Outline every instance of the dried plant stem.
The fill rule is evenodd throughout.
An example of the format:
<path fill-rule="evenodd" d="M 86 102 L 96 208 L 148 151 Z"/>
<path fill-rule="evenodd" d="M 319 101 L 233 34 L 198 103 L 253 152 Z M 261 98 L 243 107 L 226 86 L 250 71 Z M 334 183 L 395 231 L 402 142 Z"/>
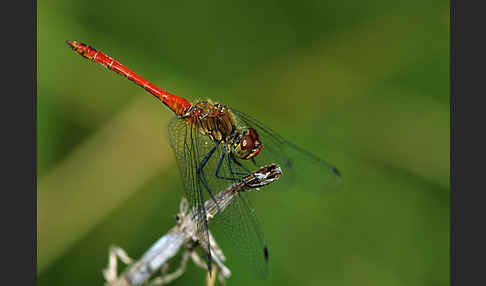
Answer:
<path fill-rule="evenodd" d="M 138 261 L 133 262 L 122 249 L 114 246 L 110 248 L 108 268 L 103 271 L 107 285 L 114 286 L 138 286 L 148 282 L 151 276 L 160 269 L 162 276 L 150 281 L 150 285 L 160 285 L 167 284 L 179 277 L 184 273 L 188 258 L 191 258 L 195 264 L 205 269 L 207 267 L 194 250 L 194 246 L 197 241 L 196 232 L 196 224 L 193 220 L 192 211 L 187 215 L 188 204 L 184 198 L 180 206 L 180 212 L 177 216 L 177 224 L 156 242 L 151 247 Z M 281 168 L 274 163 L 263 167 L 231 185 L 226 189 L 218 193 L 213 200 L 206 201 L 205 205 L 208 222 L 218 213 L 218 205 L 220 210 L 224 210 L 239 193 L 265 186 L 277 180 L 281 175 Z M 216 275 L 220 282 L 224 284 L 224 280 L 230 276 L 231 272 L 223 263 L 226 259 L 222 251 L 218 246 L 213 236 L 209 232 L 212 257 L 217 267 L 213 268 L 215 271 L 207 281 L 207 285 L 214 285 Z M 186 245 L 179 268 L 171 274 L 166 274 L 169 260 L 177 254 L 182 247 Z M 129 266 L 119 277 L 117 273 L 117 258 Z"/>

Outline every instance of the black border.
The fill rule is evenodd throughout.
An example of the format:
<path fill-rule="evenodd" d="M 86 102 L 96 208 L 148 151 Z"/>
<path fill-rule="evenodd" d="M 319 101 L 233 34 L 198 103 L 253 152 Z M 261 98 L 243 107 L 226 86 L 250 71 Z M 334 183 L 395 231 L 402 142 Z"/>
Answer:
<path fill-rule="evenodd" d="M 1 48 L 2 62 L 2 100 L 0 118 L 2 129 L 2 185 L 2 206 L 1 210 L 2 224 L 2 238 L 3 242 L 2 260 L 4 265 L 2 271 L 2 285 L 36 285 L 37 281 L 37 253 L 36 249 L 37 215 L 36 143 L 37 89 L 37 1 L 9 1 L 2 4 L 2 42 Z"/>
<path fill-rule="evenodd" d="M 486 46 L 484 42 L 484 29 L 485 25 L 484 8 L 479 6 L 471 6 L 470 3 L 482 3 L 478 1 L 451 1 L 451 117 L 451 249 L 450 253 L 451 261 L 451 285 L 484 285 L 486 279 L 484 274 L 485 270 L 486 249 L 485 218 L 486 201 L 480 197 L 486 192 L 485 182 L 486 140 L 484 136 L 484 129 L 486 106 L 483 102 L 486 96 L 485 59 Z"/>
<path fill-rule="evenodd" d="M 32 214 L 34 228 L 33 229 L 33 251 L 32 255 L 33 259 L 33 275 L 30 281 L 27 281 L 37 285 L 37 181 L 38 183 L 37 176 L 37 41 L 38 43 L 37 34 L 37 0 L 33 0 L 32 10 L 33 10 L 33 37 L 32 45 L 34 54 L 32 58 L 34 63 L 32 72 L 33 78 L 33 82 L 32 91 L 33 99 L 32 101 L 33 105 L 31 110 L 33 111 L 33 130 L 32 134 L 33 138 L 33 169 L 32 167 L 33 175 L 33 187 L 34 189 L 32 203 L 33 216 Z"/>

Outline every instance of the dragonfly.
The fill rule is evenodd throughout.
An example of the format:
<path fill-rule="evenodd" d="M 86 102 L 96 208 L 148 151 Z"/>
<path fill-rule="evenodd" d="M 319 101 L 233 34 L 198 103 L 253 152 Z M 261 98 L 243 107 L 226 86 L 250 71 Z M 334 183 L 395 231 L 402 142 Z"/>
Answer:
<path fill-rule="evenodd" d="M 163 90 L 106 54 L 86 44 L 76 41 L 65 41 L 69 46 L 80 55 L 105 67 L 127 78 L 150 93 L 176 115 L 168 125 L 170 145 L 174 152 L 179 169 L 185 194 L 192 208 L 197 227 L 196 236 L 204 250 L 208 270 L 211 274 L 212 259 L 207 212 L 204 206 L 205 199 L 214 199 L 216 194 L 230 185 L 248 175 L 259 166 L 275 163 L 280 165 L 283 175 L 277 183 L 279 189 L 295 188 L 320 192 L 335 191 L 342 188 L 342 178 L 337 168 L 310 152 L 301 148 L 285 139 L 259 121 L 231 107 L 209 100 L 201 101 L 191 104 L 188 100 Z M 219 221 L 235 246 L 240 250 L 239 254 L 247 260 L 254 273 L 264 277 L 268 274 L 269 252 L 257 217 L 249 199 L 245 193 L 241 193 L 219 216 Z"/>

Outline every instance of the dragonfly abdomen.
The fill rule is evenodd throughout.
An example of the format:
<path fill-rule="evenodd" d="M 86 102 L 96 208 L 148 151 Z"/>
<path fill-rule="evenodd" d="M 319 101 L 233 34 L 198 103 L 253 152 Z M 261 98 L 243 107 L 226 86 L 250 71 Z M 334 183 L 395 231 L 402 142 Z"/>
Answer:
<path fill-rule="evenodd" d="M 100 51 L 88 45 L 75 41 L 66 41 L 67 44 L 80 55 L 88 59 L 98 63 L 115 72 L 125 77 L 150 93 L 159 99 L 177 115 L 181 115 L 192 105 L 185 99 L 172 94 L 161 89 L 142 77 L 119 62 Z"/>

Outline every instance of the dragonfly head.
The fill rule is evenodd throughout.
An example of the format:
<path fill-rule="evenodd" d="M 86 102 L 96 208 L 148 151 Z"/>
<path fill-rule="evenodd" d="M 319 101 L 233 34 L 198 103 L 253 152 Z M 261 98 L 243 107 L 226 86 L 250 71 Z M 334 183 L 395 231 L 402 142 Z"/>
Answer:
<path fill-rule="evenodd" d="M 235 142 L 232 147 L 233 150 L 238 157 L 246 160 L 258 155 L 261 150 L 262 146 L 259 136 L 256 130 L 252 128 L 246 128 L 241 131 L 236 138 Z"/>

